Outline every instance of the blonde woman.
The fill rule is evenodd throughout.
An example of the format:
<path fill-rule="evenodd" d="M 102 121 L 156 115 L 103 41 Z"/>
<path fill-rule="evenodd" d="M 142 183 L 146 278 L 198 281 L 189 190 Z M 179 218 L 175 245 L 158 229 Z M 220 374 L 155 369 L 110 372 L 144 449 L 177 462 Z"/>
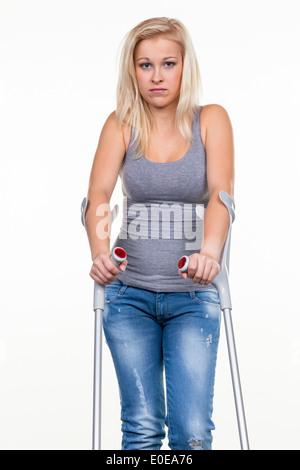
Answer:
<path fill-rule="evenodd" d="M 90 275 L 96 282 L 105 286 L 104 332 L 113 360 L 119 385 L 122 427 L 122 449 L 160 450 L 168 427 L 168 443 L 172 450 L 211 450 L 214 425 L 212 418 L 215 371 L 220 327 L 220 304 L 217 290 L 211 283 L 220 269 L 219 260 L 229 225 L 228 211 L 218 198 L 219 190 L 226 190 L 233 198 L 234 170 L 234 150 L 232 126 L 226 110 L 220 105 L 199 105 L 200 75 L 196 55 L 188 32 L 181 22 L 173 18 L 159 17 L 141 22 L 126 35 L 121 55 L 116 110 L 109 115 L 102 129 L 90 176 L 86 225 L 93 262 Z M 110 230 L 105 231 L 108 206 L 119 175 L 122 182 L 123 198 L 123 222 L 119 234 L 110 250 Z M 118 268 L 109 260 L 115 245 L 126 249 L 127 259 Z M 176 264 L 182 255 L 190 256 L 188 273 L 180 273 Z"/>

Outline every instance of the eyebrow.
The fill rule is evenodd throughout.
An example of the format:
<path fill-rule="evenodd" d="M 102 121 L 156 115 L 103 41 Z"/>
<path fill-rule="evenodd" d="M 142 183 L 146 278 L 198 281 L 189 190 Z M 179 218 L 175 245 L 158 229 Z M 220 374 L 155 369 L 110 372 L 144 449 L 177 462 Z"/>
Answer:
<path fill-rule="evenodd" d="M 150 61 L 151 60 L 147 57 L 142 57 L 138 59 L 137 60 L 137 61 L 142 60 L 146 60 Z M 165 60 L 166 60 L 171 58 L 176 59 L 178 58 L 175 56 L 169 56 L 162 59 Z"/>

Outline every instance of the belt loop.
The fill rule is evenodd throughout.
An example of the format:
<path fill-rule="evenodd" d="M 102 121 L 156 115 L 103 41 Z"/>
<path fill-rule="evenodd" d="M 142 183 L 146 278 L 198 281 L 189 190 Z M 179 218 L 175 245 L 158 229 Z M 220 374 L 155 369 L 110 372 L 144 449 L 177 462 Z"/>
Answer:
<path fill-rule="evenodd" d="M 122 295 L 125 291 L 127 289 L 127 285 L 125 284 L 123 284 L 119 292 L 119 295 Z"/>

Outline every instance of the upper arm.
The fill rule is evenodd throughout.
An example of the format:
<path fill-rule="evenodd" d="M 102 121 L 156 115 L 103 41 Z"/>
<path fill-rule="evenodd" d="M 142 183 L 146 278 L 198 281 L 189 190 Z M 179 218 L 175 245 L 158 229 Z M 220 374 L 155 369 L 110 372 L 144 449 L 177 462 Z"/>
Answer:
<path fill-rule="evenodd" d="M 233 198 L 234 188 L 234 142 L 233 131 L 230 119 L 225 109 L 219 105 L 213 104 L 204 106 L 203 111 L 205 112 L 203 117 L 204 119 L 206 132 L 205 143 L 207 163 L 207 177 L 208 187 L 210 195 L 216 190 L 226 190 Z"/>
<path fill-rule="evenodd" d="M 106 194 L 108 200 L 110 200 L 113 191 L 116 184 L 120 168 L 126 151 L 123 136 L 123 131 L 118 122 L 115 110 L 108 117 L 102 129 L 94 158 L 89 181 L 89 192 L 96 190 L 100 190 Z"/>

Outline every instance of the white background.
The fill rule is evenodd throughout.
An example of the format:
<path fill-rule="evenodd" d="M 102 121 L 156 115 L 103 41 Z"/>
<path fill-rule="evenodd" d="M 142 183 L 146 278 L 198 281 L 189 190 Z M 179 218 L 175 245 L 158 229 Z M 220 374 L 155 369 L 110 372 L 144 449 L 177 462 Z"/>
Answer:
<path fill-rule="evenodd" d="M 87 191 L 89 174 L 101 129 L 107 117 L 115 108 L 119 47 L 124 35 L 140 21 L 157 15 L 179 18 L 189 30 L 198 56 L 204 91 L 203 104 L 218 103 L 227 109 L 234 129 L 236 161 L 236 220 L 233 227 L 231 258 L 231 289 L 235 330 L 251 449 L 299 449 L 300 391 L 299 232 L 298 217 L 300 73 L 299 62 L 299 2 L 295 0 L 209 0 L 154 0 L 145 3 L 138 0 L 106 2 L 99 0 L 0 0 L 0 130 L 1 251 L 0 276 L 0 443 L 1 449 L 91 449 L 92 423 L 93 325 L 92 297 L 93 282 L 89 276 L 91 263 L 87 237 L 80 221 L 80 204 Z M 214 416 L 214 449 L 240 449 L 223 324 L 217 369 Z M 108 347 L 104 342 L 103 429 L 102 449 L 121 449 L 120 410 L 117 382 Z M 121 203 L 121 187 L 119 179 L 111 201 Z M 115 240 L 121 220 L 119 215 L 111 233 Z M 166 438 L 163 449 L 168 449 Z"/>

